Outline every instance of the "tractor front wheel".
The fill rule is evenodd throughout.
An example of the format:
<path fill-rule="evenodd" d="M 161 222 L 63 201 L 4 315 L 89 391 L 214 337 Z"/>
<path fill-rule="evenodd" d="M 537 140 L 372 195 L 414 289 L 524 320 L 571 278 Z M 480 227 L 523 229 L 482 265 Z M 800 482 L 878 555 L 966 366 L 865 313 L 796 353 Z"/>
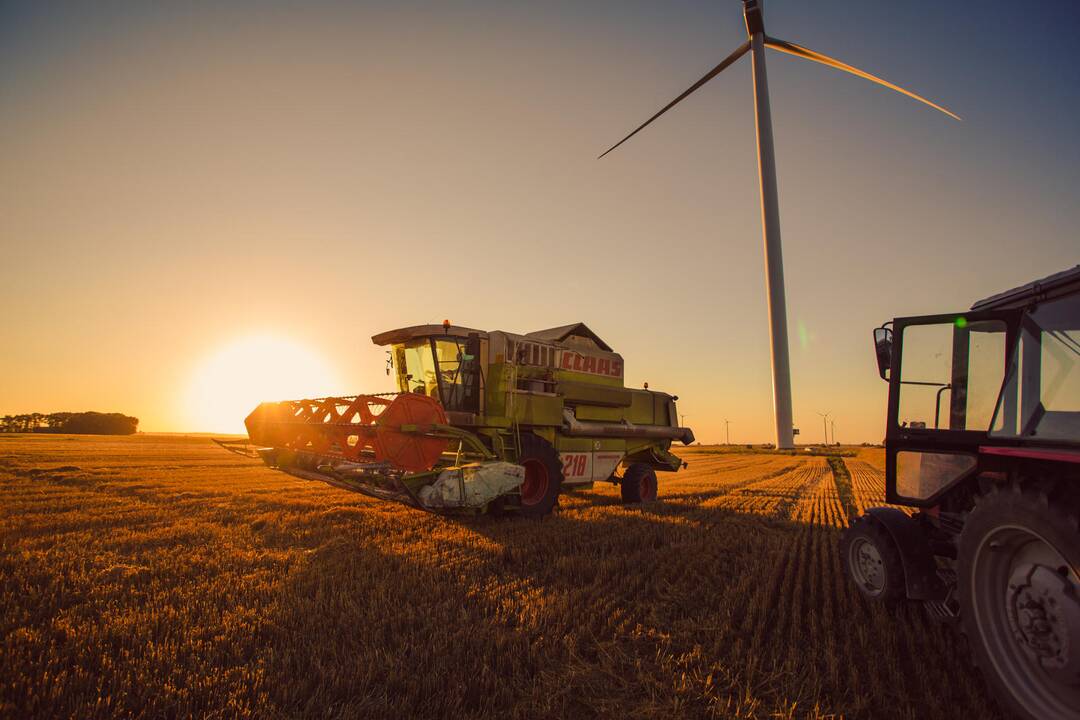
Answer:
<path fill-rule="evenodd" d="M 525 469 L 525 478 L 520 488 L 520 505 L 522 514 L 527 517 L 539 518 L 551 513 L 556 504 L 561 490 L 562 468 L 558 454 L 552 445 L 539 436 L 523 433 L 521 437 L 521 446 L 518 461 Z"/>
<path fill-rule="evenodd" d="M 854 582 L 861 594 L 869 600 L 891 604 L 906 598 L 904 570 L 899 550 L 889 532 L 870 515 L 861 515 L 843 533 L 840 544 L 841 559 L 846 573 Z"/>
<path fill-rule="evenodd" d="M 980 498 L 966 521 L 960 537 L 957 567 L 961 620 L 975 659 L 992 690 L 1017 717 L 1033 720 L 1062 720 L 1080 717 L 1080 530 L 1078 526 L 1078 503 L 1050 484 L 1021 484 L 1016 482 L 997 486 Z"/>
<path fill-rule="evenodd" d="M 620 482 L 622 499 L 624 504 L 633 504 L 657 500 L 658 490 L 656 472 L 651 466 L 643 463 L 635 463 L 628 468 Z"/>

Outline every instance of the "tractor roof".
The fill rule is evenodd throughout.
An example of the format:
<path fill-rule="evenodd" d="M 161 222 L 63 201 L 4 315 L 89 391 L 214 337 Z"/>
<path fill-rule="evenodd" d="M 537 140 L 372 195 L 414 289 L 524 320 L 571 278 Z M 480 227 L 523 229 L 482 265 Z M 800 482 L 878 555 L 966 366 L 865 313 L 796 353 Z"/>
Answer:
<path fill-rule="evenodd" d="M 601 350 L 613 352 L 611 347 L 583 323 L 578 323 L 527 333 L 526 337 L 549 342 L 564 342 L 569 338 L 577 338 L 592 342 Z"/>
<path fill-rule="evenodd" d="M 986 298 L 975 303 L 971 307 L 972 311 L 1021 308 L 1030 304 L 1062 296 L 1080 292 L 1080 264 L 1072 268 Z"/>

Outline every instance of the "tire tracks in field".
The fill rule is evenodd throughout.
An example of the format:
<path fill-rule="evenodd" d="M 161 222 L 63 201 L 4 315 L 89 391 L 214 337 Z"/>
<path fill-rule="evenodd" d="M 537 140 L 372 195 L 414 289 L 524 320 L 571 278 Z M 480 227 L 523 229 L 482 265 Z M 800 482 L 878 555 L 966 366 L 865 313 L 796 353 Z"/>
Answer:
<path fill-rule="evenodd" d="M 785 491 L 777 508 L 786 520 L 796 508 L 799 522 L 792 532 L 777 533 L 780 550 L 765 582 L 746 597 L 750 604 L 736 634 L 747 638 L 745 643 L 735 642 L 736 656 L 742 652 L 754 659 L 746 663 L 745 683 L 749 686 L 761 686 L 782 676 L 786 684 L 798 687 L 800 696 L 821 698 L 831 704 L 849 701 L 857 705 L 867 692 L 880 694 L 890 674 L 875 665 L 869 678 L 862 675 L 859 644 L 852 644 L 845 633 L 837 631 L 849 621 L 852 608 L 847 608 L 853 599 L 840 570 L 837 547 L 844 511 L 831 469 L 823 463 L 807 468 L 792 479 L 796 487 Z M 894 651 L 915 649 L 909 640 L 894 647 Z M 792 653 L 792 648 L 803 648 L 811 654 L 809 658 Z M 900 686 L 911 689 L 921 686 L 907 681 Z M 774 514 L 766 522 L 773 522 Z"/>
<path fill-rule="evenodd" d="M 836 489 L 838 498 L 843 508 L 845 515 L 849 522 L 855 517 L 857 513 L 851 475 L 844 460 L 839 457 L 829 457 L 828 462 Z"/>
<path fill-rule="evenodd" d="M 814 540 L 817 528 L 813 522 L 803 522 L 798 524 L 792 553 L 785 553 L 790 557 L 781 580 L 779 602 L 773 604 L 765 622 L 775 635 L 775 639 L 786 638 L 790 644 L 801 644 L 803 634 L 801 630 L 804 614 L 803 609 L 808 597 Z M 791 497 L 785 498 L 776 512 L 788 520 L 796 502 L 802 503 L 809 500 L 806 491 L 821 484 L 825 477 L 824 465 L 816 463 L 809 466 L 805 477 Z"/>
<path fill-rule="evenodd" d="M 769 682 L 779 673 L 787 672 L 783 654 L 775 651 L 780 638 L 790 638 L 798 629 L 791 623 L 794 603 L 808 582 L 807 546 L 805 539 L 812 530 L 803 523 L 794 538 L 787 532 L 776 532 L 789 522 L 792 510 L 810 488 L 821 482 L 824 463 L 806 464 L 797 462 L 791 466 L 732 488 L 723 497 L 711 498 L 709 506 L 701 508 L 702 522 L 709 525 L 726 522 L 728 518 L 715 515 L 716 509 L 742 514 L 753 523 L 766 526 L 767 557 L 777 559 L 768 569 L 767 579 L 761 583 L 761 576 L 747 573 L 743 579 L 744 588 L 729 597 L 728 626 L 721 634 L 730 637 L 728 646 L 720 653 L 731 662 L 740 657 L 750 658 L 745 665 L 745 682 L 749 687 Z M 766 505 L 779 498 L 767 515 L 756 515 L 746 507 L 758 499 Z M 792 476 L 785 482 L 777 479 Z M 737 498 L 740 502 L 723 502 Z"/>
<path fill-rule="evenodd" d="M 816 463 L 808 466 L 805 479 L 792 491 L 784 495 L 778 503 L 774 511 L 774 516 L 779 519 L 790 520 L 792 511 L 797 503 L 803 498 L 807 490 L 821 481 L 821 473 L 824 468 Z"/>
<path fill-rule="evenodd" d="M 781 596 L 782 584 L 791 560 L 783 550 L 785 538 L 774 531 L 777 524 L 787 522 L 786 517 L 756 515 L 739 509 L 739 503 L 724 502 L 740 496 L 740 490 L 775 483 L 779 477 L 794 476 L 784 487 L 794 485 L 793 491 L 799 492 L 813 476 L 813 469 L 807 469 L 800 458 L 791 463 L 706 493 L 689 493 L 679 496 L 677 513 L 697 526 L 694 535 L 716 538 L 716 542 L 705 541 L 697 553 L 679 553 L 670 558 L 676 560 L 656 569 L 664 602 L 693 603 L 697 610 L 694 614 L 700 629 L 698 644 L 711 648 L 707 653 L 714 671 L 725 677 L 732 673 L 759 687 L 766 687 L 775 669 L 753 660 L 747 665 L 745 658 L 753 657 L 754 647 L 770 647 L 774 638 L 769 619 L 775 599 Z M 733 568 L 731 552 L 733 521 L 762 544 L 762 555 L 757 559 L 771 567 L 742 567 L 745 557 Z M 684 646 L 677 634 L 667 639 L 653 638 L 657 654 L 681 657 L 702 652 L 703 648 Z M 696 600 L 692 597 L 673 597 L 665 591 L 676 590 L 681 596 L 694 588 L 717 588 L 716 592 Z M 768 589 L 762 592 L 760 571 L 769 572 Z M 751 493 L 744 498 L 751 501 L 757 496 Z M 776 495 L 775 486 L 768 495 Z M 770 562 L 775 557 L 779 564 Z"/>
<path fill-rule="evenodd" d="M 764 475 L 754 476 L 730 484 L 718 489 L 705 491 L 684 493 L 665 497 L 664 501 L 691 505 L 696 509 L 718 503 L 725 497 L 740 493 L 747 488 L 780 477 L 800 468 L 800 463 L 796 462 L 773 470 Z M 730 468 L 717 468 L 723 470 L 742 469 L 742 467 Z"/>

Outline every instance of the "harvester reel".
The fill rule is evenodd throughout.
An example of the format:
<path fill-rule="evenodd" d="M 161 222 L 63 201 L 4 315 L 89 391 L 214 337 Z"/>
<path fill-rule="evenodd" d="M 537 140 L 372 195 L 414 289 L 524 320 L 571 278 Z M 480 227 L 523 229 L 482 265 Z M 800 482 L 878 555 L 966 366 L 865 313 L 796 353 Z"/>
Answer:
<path fill-rule="evenodd" d="M 376 422 L 376 457 L 410 472 L 427 470 L 434 466 L 448 445 L 446 438 L 428 437 L 417 434 L 408 434 L 401 431 L 402 426 L 411 425 L 421 427 L 446 424 L 446 417 L 442 408 L 434 398 L 418 394 L 404 394 L 398 396 L 390 406 L 381 414 Z"/>
<path fill-rule="evenodd" d="M 436 399 L 416 394 L 400 394 L 395 396 L 373 395 L 260 404 L 245 421 L 252 444 L 356 462 L 387 463 L 405 472 L 427 471 L 436 464 L 449 443 L 445 437 L 433 437 L 427 434 L 437 425 L 446 425 L 446 415 Z"/>

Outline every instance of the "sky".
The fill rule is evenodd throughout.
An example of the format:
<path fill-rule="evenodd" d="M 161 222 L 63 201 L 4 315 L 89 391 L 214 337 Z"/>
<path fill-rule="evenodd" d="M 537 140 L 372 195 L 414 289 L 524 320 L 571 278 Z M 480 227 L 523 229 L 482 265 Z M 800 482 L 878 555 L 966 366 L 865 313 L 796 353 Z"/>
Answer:
<path fill-rule="evenodd" d="M 736 442 L 772 441 L 771 382 L 750 64 L 746 57 L 610 156 L 595 158 L 726 56 L 746 36 L 739 2 L 493 2 L 0 3 L 0 390 L 0 413 L 94 409 L 137 415 L 144 431 L 209 431 L 248 374 L 240 348 L 266 348 L 249 367 L 300 394 L 386 392 L 385 354 L 369 337 L 389 328 L 450 319 L 461 326 L 524 332 L 582 320 L 625 357 L 627 384 L 672 392 L 699 440 Z M 964 3 L 769 0 L 764 11 L 769 34 L 833 56 L 924 95 L 963 116 L 963 123 L 863 80 L 781 54 L 768 55 L 787 291 L 795 422 L 806 442 L 821 440 L 821 412 L 831 412 L 840 442 L 878 442 L 883 437 L 886 387 L 876 374 L 870 331 L 893 316 L 962 310 L 977 299 L 1079 263 L 1080 77 L 1073 53 L 1080 28 L 1080 6 L 1073 1 Z"/>

